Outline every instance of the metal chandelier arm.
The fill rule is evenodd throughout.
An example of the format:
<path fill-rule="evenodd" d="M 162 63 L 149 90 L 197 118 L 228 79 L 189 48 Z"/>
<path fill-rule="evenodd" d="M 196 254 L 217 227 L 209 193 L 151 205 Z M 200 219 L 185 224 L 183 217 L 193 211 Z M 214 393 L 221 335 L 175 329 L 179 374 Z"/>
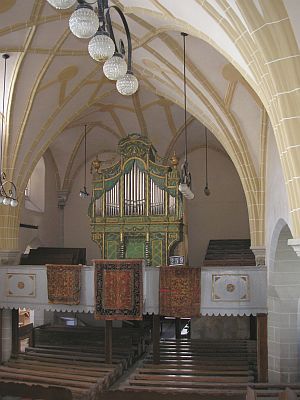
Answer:
<path fill-rule="evenodd" d="M 105 17 L 111 37 L 114 42 L 116 46 L 116 49 L 118 49 L 115 39 L 113 31 L 113 29 L 110 16 L 110 11 L 113 7 L 118 13 L 123 23 L 125 29 L 127 40 L 127 48 L 128 52 L 127 56 L 128 72 L 131 73 L 132 71 L 132 42 L 129 27 L 124 14 L 121 9 L 117 6 L 111 6 L 109 7 L 108 7 L 105 13 Z"/>
<path fill-rule="evenodd" d="M 16 200 L 17 194 L 17 189 L 15 185 L 12 181 L 8 181 L 6 178 L 6 174 L 3 172 L 2 171 L 0 178 L 0 195 L 2 195 L 8 198 L 10 198 L 14 200 Z M 6 185 L 10 185 L 10 189 L 7 191 L 5 190 L 5 186 L 8 186 Z"/>

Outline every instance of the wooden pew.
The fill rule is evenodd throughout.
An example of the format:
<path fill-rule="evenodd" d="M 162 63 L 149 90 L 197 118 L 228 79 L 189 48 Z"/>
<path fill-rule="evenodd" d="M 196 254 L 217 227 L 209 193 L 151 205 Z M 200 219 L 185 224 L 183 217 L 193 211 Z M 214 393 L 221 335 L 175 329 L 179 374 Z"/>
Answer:
<path fill-rule="evenodd" d="M 297 396 L 296 392 L 290 389 L 291 388 L 286 388 L 286 390 L 279 395 L 279 400 L 297 400 Z"/>
<path fill-rule="evenodd" d="M 51 400 L 55 399 L 64 400 L 72 400 L 73 398 L 72 394 L 70 390 L 65 388 L 52 386 L 46 387 L 40 385 L 19 383 L 7 382 L 0 382 L 0 391 L 1 395 L 6 396 L 18 396 L 27 397 L 33 399 Z"/>

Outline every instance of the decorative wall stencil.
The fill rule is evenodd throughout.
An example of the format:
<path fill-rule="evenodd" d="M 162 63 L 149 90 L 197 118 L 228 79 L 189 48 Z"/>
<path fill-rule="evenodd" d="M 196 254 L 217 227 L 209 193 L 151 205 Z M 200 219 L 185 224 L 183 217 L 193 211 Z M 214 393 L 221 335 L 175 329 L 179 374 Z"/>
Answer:
<path fill-rule="evenodd" d="M 7 297 L 35 297 L 36 293 L 35 294 L 36 274 L 11 273 L 6 273 L 7 281 Z"/>
<path fill-rule="evenodd" d="M 135 260 L 94 260 L 95 268 L 95 318 L 103 320 L 138 320 L 142 319 L 143 305 L 143 260 L 139 259 Z"/>
<path fill-rule="evenodd" d="M 212 301 L 222 301 L 231 302 L 250 301 L 249 282 L 249 275 L 231 274 L 212 274 Z"/>
<path fill-rule="evenodd" d="M 63 265 L 47 264 L 47 277 L 48 295 L 48 299 L 50 303 L 59 304 L 80 304 L 80 285 L 81 265 Z"/>
<path fill-rule="evenodd" d="M 1 0 L 0 5 L 0 13 L 3 13 L 7 11 L 15 5 L 16 1 L 17 0 Z"/>
<path fill-rule="evenodd" d="M 180 317 L 194 317 L 200 315 L 200 268 L 195 268 L 183 267 L 177 266 L 179 267 L 160 267 L 160 314 L 165 316 Z"/>

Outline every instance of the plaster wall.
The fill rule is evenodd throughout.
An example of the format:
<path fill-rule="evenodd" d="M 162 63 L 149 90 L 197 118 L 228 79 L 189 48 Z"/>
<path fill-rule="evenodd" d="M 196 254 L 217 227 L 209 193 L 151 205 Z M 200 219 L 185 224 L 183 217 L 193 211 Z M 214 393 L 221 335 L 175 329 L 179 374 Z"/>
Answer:
<path fill-rule="evenodd" d="M 191 338 L 194 339 L 214 340 L 229 339 L 250 339 L 250 318 L 246 316 L 240 317 L 224 316 L 202 316 L 199 318 L 192 318 L 191 323 Z"/>
<path fill-rule="evenodd" d="M 38 226 L 38 229 L 20 228 L 19 243 L 19 249 L 23 253 L 28 245 L 32 245 L 32 247 L 47 246 L 60 247 L 59 238 L 59 211 L 57 204 L 57 193 L 55 169 L 54 168 L 51 160 L 46 153 L 44 157 L 45 165 L 45 189 L 44 187 L 45 194 L 44 196 L 45 200 L 44 211 L 40 212 L 29 210 L 24 206 L 21 215 L 21 223 L 25 224 Z M 42 183 L 37 190 L 43 191 L 43 187 Z"/>
<path fill-rule="evenodd" d="M 239 177 L 231 160 L 223 153 L 208 148 L 208 169 L 209 187 L 211 192 L 210 196 L 206 196 L 203 191 L 205 184 L 205 148 L 200 148 L 189 153 L 189 166 L 192 176 L 192 188 L 196 198 L 187 202 L 187 214 L 189 238 L 189 264 L 192 266 L 201 266 L 204 260 L 209 240 L 214 239 L 239 239 L 250 238 L 247 207 L 243 189 Z"/>
<path fill-rule="evenodd" d="M 80 198 L 79 193 L 83 187 L 84 177 L 84 168 L 81 168 L 76 175 L 76 179 L 74 182 L 70 192 L 68 198 L 64 211 L 64 243 L 65 247 L 85 247 L 87 252 L 87 265 L 92 265 L 92 259 L 98 258 L 101 256 L 99 247 L 91 240 L 90 221 L 88 215 L 88 207 L 91 199 L 91 195 L 85 199 Z M 91 193 L 91 176 L 88 172 L 87 177 L 87 191 Z"/>

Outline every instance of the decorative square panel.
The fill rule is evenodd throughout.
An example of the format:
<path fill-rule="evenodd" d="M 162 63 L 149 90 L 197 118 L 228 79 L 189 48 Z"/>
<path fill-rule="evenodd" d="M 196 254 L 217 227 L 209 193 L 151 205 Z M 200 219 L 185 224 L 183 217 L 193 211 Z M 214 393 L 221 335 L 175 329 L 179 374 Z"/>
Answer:
<path fill-rule="evenodd" d="M 233 302 L 250 301 L 249 280 L 249 275 L 235 274 L 213 274 L 212 277 L 212 301 L 223 302 Z"/>
<path fill-rule="evenodd" d="M 7 286 L 6 284 L 7 290 L 7 296 L 12 297 L 35 297 L 36 293 L 35 284 L 36 286 L 36 274 L 12 273 L 6 273 L 7 280 L 6 278 Z"/>

